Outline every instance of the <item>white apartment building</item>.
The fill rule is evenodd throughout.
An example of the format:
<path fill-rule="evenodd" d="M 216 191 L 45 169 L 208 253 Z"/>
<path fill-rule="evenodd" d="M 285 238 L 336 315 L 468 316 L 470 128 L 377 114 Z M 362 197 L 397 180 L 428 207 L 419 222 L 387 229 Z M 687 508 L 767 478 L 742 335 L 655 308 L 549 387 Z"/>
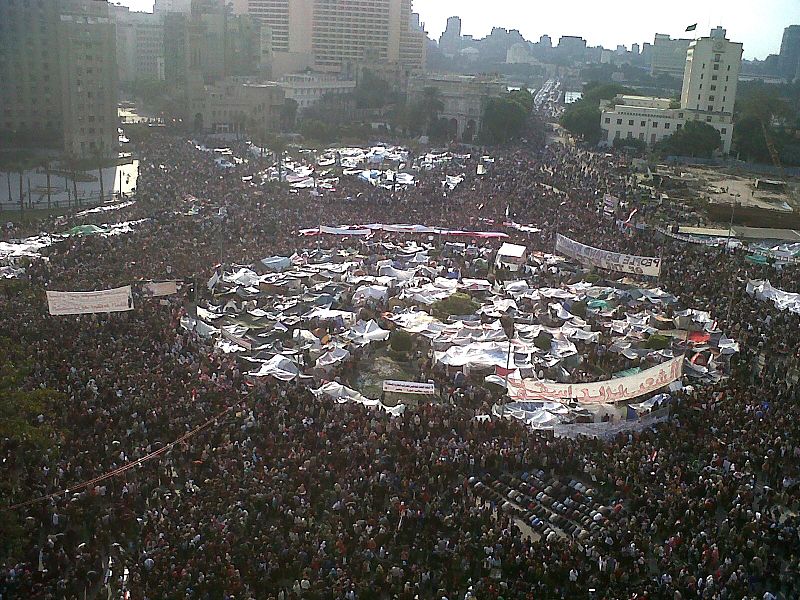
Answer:
<path fill-rule="evenodd" d="M 298 107 L 298 112 L 301 113 L 317 104 L 325 95 L 344 95 L 353 93 L 357 85 L 355 81 L 343 80 L 332 74 L 322 73 L 299 73 L 286 75 L 280 79 L 278 83 L 285 92 L 285 98 L 296 100 Z"/>
<path fill-rule="evenodd" d="M 716 27 L 709 36 L 692 41 L 687 52 L 680 105 L 668 99 L 634 96 L 617 96 L 613 101 L 601 103 L 601 127 L 604 133 L 604 144 L 611 146 L 615 139 L 639 139 L 651 146 L 680 129 L 690 120 L 706 122 L 719 131 L 721 138 L 721 152 L 727 154 L 731 149 L 733 129 L 733 111 L 743 49 L 742 44 L 726 40 L 724 28 Z"/>

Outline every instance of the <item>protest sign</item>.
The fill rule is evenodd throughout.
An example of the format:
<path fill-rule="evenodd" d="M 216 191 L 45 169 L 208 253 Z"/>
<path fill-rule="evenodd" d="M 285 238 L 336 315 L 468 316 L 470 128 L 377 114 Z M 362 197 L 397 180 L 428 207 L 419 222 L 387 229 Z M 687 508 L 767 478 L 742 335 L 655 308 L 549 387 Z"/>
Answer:
<path fill-rule="evenodd" d="M 392 392 L 404 394 L 412 394 L 435 395 L 435 386 L 431 383 L 423 383 L 404 381 L 398 381 L 386 380 L 383 384 L 383 392 Z"/>
<path fill-rule="evenodd" d="M 131 292 L 131 285 L 118 288 L 105 290 L 82 292 L 69 292 L 47 291 L 48 306 L 50 315 L 61 315 L 84 314 L 128 311 L 133 309 L 133 300 Z"/>
<path fill-rule="evenodd" d="M 559 253 L 595 267 L 614 271 L 651 276 L 660 276 L 661 259 L 623 254 L 604 250 L 585 245 L 570 239 L 562 235 L 558 235 L 555 250 Z"/>
<path fill-rule="evenodd" d="M 611 403 L 630 400 L 658 390 L 681 378 L 682 374 L 683 355 L 631 376 L 593 383 L 565 384 L 528 379 L 512 378 L 508 379 L 508 394 L 511 399 L 521 401 L 531 400 L 550 401 L 573 399 L 579 402 L 590 404 Z"/>

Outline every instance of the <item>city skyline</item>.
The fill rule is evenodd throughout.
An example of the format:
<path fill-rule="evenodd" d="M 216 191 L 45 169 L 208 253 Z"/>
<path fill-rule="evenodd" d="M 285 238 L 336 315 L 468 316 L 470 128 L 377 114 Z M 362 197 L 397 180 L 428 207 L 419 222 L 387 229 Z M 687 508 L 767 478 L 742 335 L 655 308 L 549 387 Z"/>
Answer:
<path fill-rule="evenodd" d="M 615 0 L 613 12 L 606 4 L 584 1 L 547 6 L 521 7 L 518 0 L 496 0 L 491 7 L 492 20 L 486 20 L 486 4 L 477 0 L 414 0 L 414 10 L 419 13 L 431 38 L 438 39 L 449 16 L 460 16 L 462 20 L 462 33 L 479 39 L 488 35 L 493 27 L 519 30 L 525 38 L 535 42 L 543 34 L 550 35 L 555 45 L 561 35 L 583 36 L 591 46 L 601 45 L 612 50 L 620 43 L 629 48 L 634 43 L 652 42 L 655 33 L 664 33 L 676 37 L 690 37 L 685 31 L 686 26 L 697 23 L 696 36 L 708 35 L 709 29 L 719 25 L 727 29 L 729 39 L 743 43 L 745 59 L 764 59 L 768 54 L 778 54 L 784 27 L 800 22 L 800 4 L 795 0 L 765 0 L 756 7 L 750 0 L 732 0 L 726 3 L 707 0 L 673 0 L 668 11 L 645 9 L 635 0 Z M 152 11 L 154 0 L 113 0 L 134 10 Z"/>

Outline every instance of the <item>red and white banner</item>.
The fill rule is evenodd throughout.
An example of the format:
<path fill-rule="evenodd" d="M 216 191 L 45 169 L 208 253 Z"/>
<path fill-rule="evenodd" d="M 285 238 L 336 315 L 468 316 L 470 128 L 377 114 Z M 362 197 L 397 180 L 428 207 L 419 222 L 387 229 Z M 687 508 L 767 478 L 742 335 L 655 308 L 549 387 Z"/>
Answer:
<path fill-rule="evenodd" d="M 593 383 L 564 384 L 530 379 L 508 378 L 508 396 L 515 401 L 557 401 L 570 399 L 587 404 L 613 403 L 630 400 L 656 391 L 681 378 L 683 365 L 683 355 L 631 376 Z"/>

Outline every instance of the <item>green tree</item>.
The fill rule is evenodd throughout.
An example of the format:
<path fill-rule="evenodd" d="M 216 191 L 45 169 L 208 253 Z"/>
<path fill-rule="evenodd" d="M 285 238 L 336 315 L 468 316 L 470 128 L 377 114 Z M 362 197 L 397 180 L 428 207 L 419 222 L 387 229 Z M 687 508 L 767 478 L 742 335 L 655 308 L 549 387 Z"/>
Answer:
<path fill-rule="evenodd" d="M 490 143 L 504 143 L 513 138 L 523 135 L 525 131 L 525 127 L 529 112 L 523 103 L 516 100 L 510 94 L 502 97 L 489 99 L 484 110 L 482 134 L 484 140 Z"/>
<path fill-rule="evenodd" d="M 600 84 L 593 80 L 584 86 L 582 99 L 567 106 L 562 116 L 560 122 L 562 126 L 573 134 L 583 138 L 585 142 L 594 145 L 598 143 L 602 137 L 600 104 L 601 100 L 613 100 L 618 94 L 632 94 L 632 90 L 617 84 Z"/>
<path fill-rule="evenodd" d="M 655 147 L 656 152 L 663 155 L 670 155 L 700 157 L 709 157 L 721 146 L 721 137 L 719 132 L 709 124 L 699 121 L 688 121 L 684 127 L 658 143 Z"/>

